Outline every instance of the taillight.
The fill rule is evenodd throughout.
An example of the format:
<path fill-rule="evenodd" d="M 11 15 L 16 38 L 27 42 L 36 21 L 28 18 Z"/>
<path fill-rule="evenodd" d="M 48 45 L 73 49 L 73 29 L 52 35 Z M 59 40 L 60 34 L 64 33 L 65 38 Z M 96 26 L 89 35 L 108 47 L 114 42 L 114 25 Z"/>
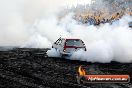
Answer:
<path fill-rule="evenodd" d="M 63 49 L 64 47 L 63 52 L 66 52 L 66 42 L 65 42 L 64 46 Z"/>
<path fill-rule="evenodd" d="M 64 48 L 63 51 L 64 52 L 67 50 Z"/>

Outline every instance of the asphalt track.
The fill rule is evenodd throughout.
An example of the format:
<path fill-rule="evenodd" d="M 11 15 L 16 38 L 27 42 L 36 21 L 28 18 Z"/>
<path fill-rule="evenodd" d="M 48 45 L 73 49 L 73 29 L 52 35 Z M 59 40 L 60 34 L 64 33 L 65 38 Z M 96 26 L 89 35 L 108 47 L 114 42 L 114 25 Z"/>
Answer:
<path fill-rule="evenodd" d="M 0 88 L 132 88 L 132 81 L 131 81 L 128 83 L 122 83 L 114 84 L 110 83 L 100 84 L 89 84 L 83 85 L 77 84 L 76 79 L 76 75 L 77 69 L 81 64 L 86 70 L 88 75 L 89 74 L 126 74 L 130 75 L 131 78 L 132 76 L 132 63 L 120 63 L 116 62 L 106 63 L 105 64 L 101 63 L 94 63 L 78 61 L 65 59 L 63 58 L 53 58 L 47 57 L 46 52 L 49 49 L 37 49 L 31 48 L 33 49 L 27 48 L 16 48 L 16 49 L 5 51 L 0 51 Z"/>

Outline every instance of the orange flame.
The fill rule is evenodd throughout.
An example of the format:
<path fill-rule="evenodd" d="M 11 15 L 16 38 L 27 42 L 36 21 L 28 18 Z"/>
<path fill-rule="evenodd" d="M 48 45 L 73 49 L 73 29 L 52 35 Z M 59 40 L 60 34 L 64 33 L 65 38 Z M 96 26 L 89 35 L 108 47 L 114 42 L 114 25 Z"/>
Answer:
<path fill-rule="evenodd" d="M 78 71 L 78 72 L 80 76 L 84 76 L 86 73 L 84 69 L 81 67 L 83 66 L 79 66 Z"/>

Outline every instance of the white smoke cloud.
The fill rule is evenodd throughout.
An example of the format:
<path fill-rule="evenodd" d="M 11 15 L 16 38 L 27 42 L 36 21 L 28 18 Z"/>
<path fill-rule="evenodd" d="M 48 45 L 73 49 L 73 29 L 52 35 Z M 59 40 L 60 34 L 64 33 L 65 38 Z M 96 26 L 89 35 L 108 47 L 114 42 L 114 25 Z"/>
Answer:
<path fill-rule="evenodd" d="M 33 36 L 38 32 L 37 29 L 33 28 L 34 27 L 34 23 L 39 20 L 43 18 L 50 18 L 50 16 L 53 16 L 59 12 L 65 4 L 63 1 L 64 0 L 54 0 L 56 1 L 50 0 L 4 0 L 0 0 L 0 31 L 1 29 L 0 36 L 0 46 L 20 46 L 24 43 L 22 42 L 27 42 Z M 45 36 L 42 36 L 40 33 L 41 37 L 45 38 Z M 40 46 L 36 46 L 34 47 L 38 47 Z"/>
<path fill-rule="evenodd" d="M 119 21 L 114 23 L 114 25 L 106 24 L 102 24 L 98 27 L 92 26 L 90 26 L 79 24 L 74 20 L 71 17 L 73 16 L 70 14 L 65 17 L 65 18 L 61 20 L 59 26 L 61 26 L 63 31 L 69 33 L 70 37 L 77 38 L 78 38 L 82 39 L 85 43 L 87 48 L 87 52 L 85 52 L 81 50 L 74 53 L 70 59 L 73 60 L 79 60 L 91 62 L 99 62 L 104 63 L 113 61 L 124 62 L 132 62 L 132 56 L 131 52 L 132 48 L 132 32 L 131 28 L 128 27 L 128 22 L 132 20 L 132 17 L 131 17 L 127 15 L 123 16 Z M 66 29 L 63 29 L 64 28 Z"/>
<path fill-rule="evenodd" d="M 48 57 L 60 57 L 60 55 L 59 51 L 53 48 L 50 49 L 52 50 L 48 50 L 47 53 Z"/>
<path fill-rule="evenodd" d="M 128 26 L 128 22 L 132 20 L 132 17 L 126 15 L 121 19 L 117 23 L 116 21 L 113 25 L 107 24 L 102 24 L 98 27 L 94 26 L 89 26 L 81 24 L 80 24 L 71 17 L 75 14 L 74 13 L 70 13 L 62 18 L 60 20 L 58 16 L 58 15 L 63 8 L 63 7 L 68 3 L 63 0 L 55 0 L 53 3 L 53 0 L 6 0 L 2 1 L 2 0 L 0 2 L 0 31 L 1 29 L 0 36 L 0 46 L 7 45 L 24 47 L 47 48 L 51 47 L 52 43 L 56 41 L 60 36 L 65 37 L 69 37 L 78 38 L 82 39 L 85 43 L 87 48 L 87 52 L 79 51 L 74 53 L 71 59 L 76 59 L 85 61 L 98 62 L 108 62 L 112 61 L 125 62 L 131 62 L 132 60 L 132 56 L 131 52 L 132 48 L 132 31 Z M 55 52 L 54 55 L 56 55 Z"/>

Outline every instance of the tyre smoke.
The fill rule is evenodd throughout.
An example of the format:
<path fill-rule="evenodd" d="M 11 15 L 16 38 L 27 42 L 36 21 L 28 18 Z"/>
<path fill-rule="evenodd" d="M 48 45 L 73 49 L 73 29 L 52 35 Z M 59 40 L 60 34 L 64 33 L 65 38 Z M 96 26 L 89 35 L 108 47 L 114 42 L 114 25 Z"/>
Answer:
<path fill-rule="evenodd" d="M 128 22 L 132 21 L 132 17 L 128 15 L 124 15 L 121 19 L 115 22 L 111 25 L 107 23 L 105 24 L 100 24 L 100 26 L 96 26 L 84 24 L 80 23 L 74 19 L 73 18 L 75 13 L 71 11 L 68 10 L 67 13 L 62 13 L 70 1 L 70 0 L 65 1 L 63 0 L 55 0 L 53 4 L 53 0 L 10 0 L 6 0 L 2 1 L 2 0 L 0 2 L 0 31 L 1 29 L 0 36 L 0 46 L 15 46 L 31 48 L 51 48 L 53 42 L 55 42 L 61 35 L 61 37 L 70 38 L 79 38 L 83 40 L 86 45 L 87 49 L 87 52 L 80 51 L 74 52 L 72 58 L 70 59 L 74 60 L 76 59 L 78 60 L 94 62 L 102 62 L 104 63 L 113 61 L 124 62 L 132 62 L 132 52 L 131 54 L 132 46 L 132 32 L 131 28 L 128 27 Z M 51 52 L 50 55 L 59 56 L 54 53 Z"/>
<path fill-rule="evenodd" d="M 68 16 L 61 20 L 59 24 L 62 28 L 67 35 L 64 37 L 78 38 L 82 39 L 86 45 L 87 49 L 87 51 L 85 52 L 81 50 L 74 53 L 70 59 L 73 60 L 79 60 L 91 62 L 95 62 L 108 63 L 112 61 L 123 62 L 132 62 L 132 56 L 131 52 L 132 48 L 132 32 L 131 28 L 129 28 L 127 23 L 132 20 L 132 18 L 131 17 L 127 15 L 123 16 L 120 20 L 116 22 L 112 25 L 108 24 L 102 24 L 98 27 L 94 26 L 90 26 L 79 24 L 74 20 L 72 19 L 71 18 L 73 14 L 69 14 Z M 61 31 L 60 35 L 64 34 Z M 58 35 L 59 37 L 59 34 Z"/>

